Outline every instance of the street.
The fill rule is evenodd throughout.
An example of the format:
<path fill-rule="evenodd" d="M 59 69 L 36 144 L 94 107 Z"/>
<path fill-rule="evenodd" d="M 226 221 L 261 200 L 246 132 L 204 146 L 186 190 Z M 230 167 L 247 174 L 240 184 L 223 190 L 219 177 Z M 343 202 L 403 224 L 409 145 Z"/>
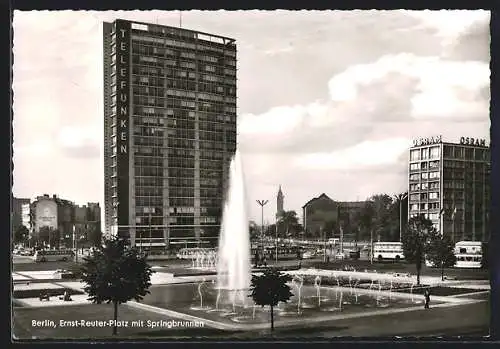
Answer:
<path fill-rule="evenodd" d="M 324 264 L 322 256 L 309 259 L 305 259 L 301 261 L 301 266 L 306 268 L 311 267 L 322 269 L 342 270 L 347 267 L 354 268 L 359 271 L 368 270 L 373 270 L 390 273 L 391 272 L 416 274 L 415 265 L 406 263 L 382 262 L 383 263 L 375 262 L 372 264 L 366 260 L 334 260 Z M 42 271 L 44 270 L 71 269 L 75 267 L 75 262 L 61 262 L 63 261 L 36 263 L 30 257 L 22 256 L 13 256 L 13 271 Z M 481 279 L 485 280 L 489 279 L 489 271 L 484 269 L 466 269 L 446 268 L 444 274 L 447 278 L 472 279 Z M 164 267 L 166 272 L 170 268 L 189 268 L 191 264 L 188 260 L 171 259 L 169 260 L 154 260 L 149 262 L 151 266 L 157 267 Z M 421 272 L 421 276 L 439 276 L 442 272 L 437 268 L 429 268 L 424 265 Z M 277 266 L 298 266 L 298 260 L 279 260 Z M 276 264 L 274 260 L 269 260 L 268 263 L 271 267 Z"/>

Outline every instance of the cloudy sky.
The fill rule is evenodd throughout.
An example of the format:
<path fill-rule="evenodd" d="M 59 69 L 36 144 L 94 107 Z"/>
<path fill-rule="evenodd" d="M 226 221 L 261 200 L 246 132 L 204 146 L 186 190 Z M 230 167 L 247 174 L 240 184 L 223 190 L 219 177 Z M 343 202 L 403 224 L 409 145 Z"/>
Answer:
<path fill-rule="evenodd" d="M 182 14 L 182 27 L 236 38 L 238 46 L 238 77 L 239 145 L 243 159 L 252 219 L 260 220 L 260 210 L 255 199 L 269 199 L 264 216 L 270 221 L 275 214 L 277 185 L 282 185 L 285 196 L 285 208 L 299 211 L 306 201 L 324 192 L 338 201 L 362 200 L 376 193 L 397 193 L 406 190 L 408 148 L 414 138 L 441 135 L 445 141 L 458 141 L 462 135 L 489 140 L 489 11 L 301 11 L 297 12 L 279 11 L 189 11 Z M 14 189 L 14 196 L 31 198 L 44 193 L 54 193 L 78 203 L 103 201 L 102 23 L 121 18 L 174 26 L 179 26 L 179 13 L 158 11 L 97 12 L 79 11 L 16 11 L 14 15 Z"/>

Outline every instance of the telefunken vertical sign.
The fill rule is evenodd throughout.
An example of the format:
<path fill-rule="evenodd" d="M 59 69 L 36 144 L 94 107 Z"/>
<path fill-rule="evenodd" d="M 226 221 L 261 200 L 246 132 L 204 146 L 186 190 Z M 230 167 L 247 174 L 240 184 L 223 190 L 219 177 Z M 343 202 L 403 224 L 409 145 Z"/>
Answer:
<path fill-rule="evenodd" d="M 128 225 L 129 213 L 129 153 L 130 149 L 129 144 L 130 87 L 130 23 L 118 20 L 116 22 L 116 75 L 117 97 L 116 99 L 117 125 L 117 165 L 118 187 L 118 225 Z"/>

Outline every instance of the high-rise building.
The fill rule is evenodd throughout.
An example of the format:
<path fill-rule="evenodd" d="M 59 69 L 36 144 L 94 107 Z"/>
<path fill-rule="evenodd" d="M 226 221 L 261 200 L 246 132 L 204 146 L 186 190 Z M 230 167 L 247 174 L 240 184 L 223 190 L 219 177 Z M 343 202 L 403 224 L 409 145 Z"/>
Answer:
<path fill-rule="evenodd" d="M 105 230 L 107 234 L 116 234 L 130 239 L 131 244 L 162 248 L 177 244 L 216 242 L 219 231 L 230 160 L 236 149 L 236 45 L 234 39 L 180 28 L 121 20 L 103 24 L 104 64 L 104 124 Z"/>
<path fill-rule="evenodd" d="M 454 241 L 464 240 L 481 241 L 487 241 L 489 237 L 490 174 L 490 150 L 485 140 L 462 137 L 459 143 L 442 142 L 442 136 L 416 140 L 410 150 L 409 169 L 409 206 L 408 210 L 410 218 L 422 213 L 433 222 L 436 228 L 443 234 L 449 234 Z"/>
<path fill-rule="evenodd" d="M 279 218 L 284 212 L 284 197 L 281 186 L 280 184 L 279 189 L 277 196 L 277 203 L 276 214 L 276 218 Z"/>

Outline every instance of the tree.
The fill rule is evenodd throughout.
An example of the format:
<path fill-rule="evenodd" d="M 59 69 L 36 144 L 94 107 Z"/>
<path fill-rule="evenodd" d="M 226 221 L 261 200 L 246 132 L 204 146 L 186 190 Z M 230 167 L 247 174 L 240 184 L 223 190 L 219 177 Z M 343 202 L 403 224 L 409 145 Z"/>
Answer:
<path fill-rule="evenodd" d="M 253 240 L 257 240 L 259 237 L 260 239 L 260 230 L 258 226 L 253 222 L 250 222 L 249 225 L 249 231 L 250 239 Z"/>
<path fill-rule="evenodd" d="M 273 238 L 276 236 L 276 225 L 274 224 L 270 224 L 265 227 L 264 226 L 265 232 L 265 236 L 267 236 Z"/>
<path fill-rule="evenodd" d="M 55 229 L 51 227 L 45 226 L 44 226 L 39 229 L 38 238 L 38 243 L 42 245 L 45 244 L 49 245 L 51 248 L 57 246 L 59 246 L 60 240 L 60 233 L 58 229 Z"/>
<path fill-rule="evenodd" d="M 430 261 L 432 265 L 440 267 L 441 271 L 441 276 L 443 282 L 444 280 L 444 268 L 446 268 L 454 266 L 456 261 L 456 257 L 454 253 L 454 243 L 448 235 L 444 235 L 442 238 L 435 230 L 436 233 L 430 236 L 430 242 L 427 249 L 426 254 L 426 258 Z"/>
<path fill-rule="evenodd" d="M 291 235 L 296 236 L 300 232 L 301 228 L 297 215 L 296 211 L 285 211 L 280 214 L 277 218 L 278 228 L 278 235 L 284 237 L 290 236 Z"/>
<path fill-rule="evenodd" d="M 337 221 L 333 220 L 326 220 L 322 227 L 322 232 L 320 232 L 326 235 L 320 235 L 319 238 L 321 238 L 321 239 L 325 237 L 332 237 L 336 235 L 334 234 L 337 234 L 339 230 L 339 224 Z"/>
<path fill-rule="evenodd" d="M 102 231 L 101 231 L 95 227 L 91 227 L 87 232 L 86 236 L 86 240 L 89 245 L 92 246 L 97 246 L 101 245 L 102 241 L 102 235 L 103 237 Z"/>
<path fill-rule="evenodd" d="M 13 242 L 17 244 L 20 243 L 25 243 L 28 241 L 29 235 L 29 231 L 27 227 L 23 225 L 19 225 L 15 231 L 14 230 Z"/>
<path fill-rule="evenodd" d="M 84 262 L 81 268 L 82 276 L 82 281 L 86 283 L 84 290 L 89 295 L 88 299 L 94 303 L 100 304 L 104 302 L 108 304 L 113 302 L 114 310 L 114 318 L 113 335 L 117 334 L 118 305 L 133 299 L 139 301 L 149 292 L 148 288 L 152 285 L 150 279 L 153 272 L 151 268 L 146 261 L 146 255 L 141 253 L 134 247 L 130 247 L 127 240 L 118 238 L 114 238 L 104 242 L 100 249 L 96 249 L 90 256 L 84 258 Z"/>
<path fill-rule="evenodd" d="M 278 305 L 279 302 L 287 302 L 292 295 L 290 287 L 287 283 L 293 279 L 290 275 L 282 273 L 278 269 L 268 268 L 260 275 L 253 275 L 252 278 L 250 287 L 251 293 L 249 296 L 254 300 L 255 304 L 262 306 L 270 305 L 271 319 L 271 331 L 274 331 L 274 307 Z"/>
<path fill-rule="evenodd" d="M 422 214 L 418 216 L 410 218 L 408 222 L 407 232 L 402 240 L 404 256 L 409 263 L 415 264 L 417 275 L 417 285 L 420 285 L 420 274 L 426 251 L 427 252 L 432 236 L 438 234 L 431 221 Z"/>

